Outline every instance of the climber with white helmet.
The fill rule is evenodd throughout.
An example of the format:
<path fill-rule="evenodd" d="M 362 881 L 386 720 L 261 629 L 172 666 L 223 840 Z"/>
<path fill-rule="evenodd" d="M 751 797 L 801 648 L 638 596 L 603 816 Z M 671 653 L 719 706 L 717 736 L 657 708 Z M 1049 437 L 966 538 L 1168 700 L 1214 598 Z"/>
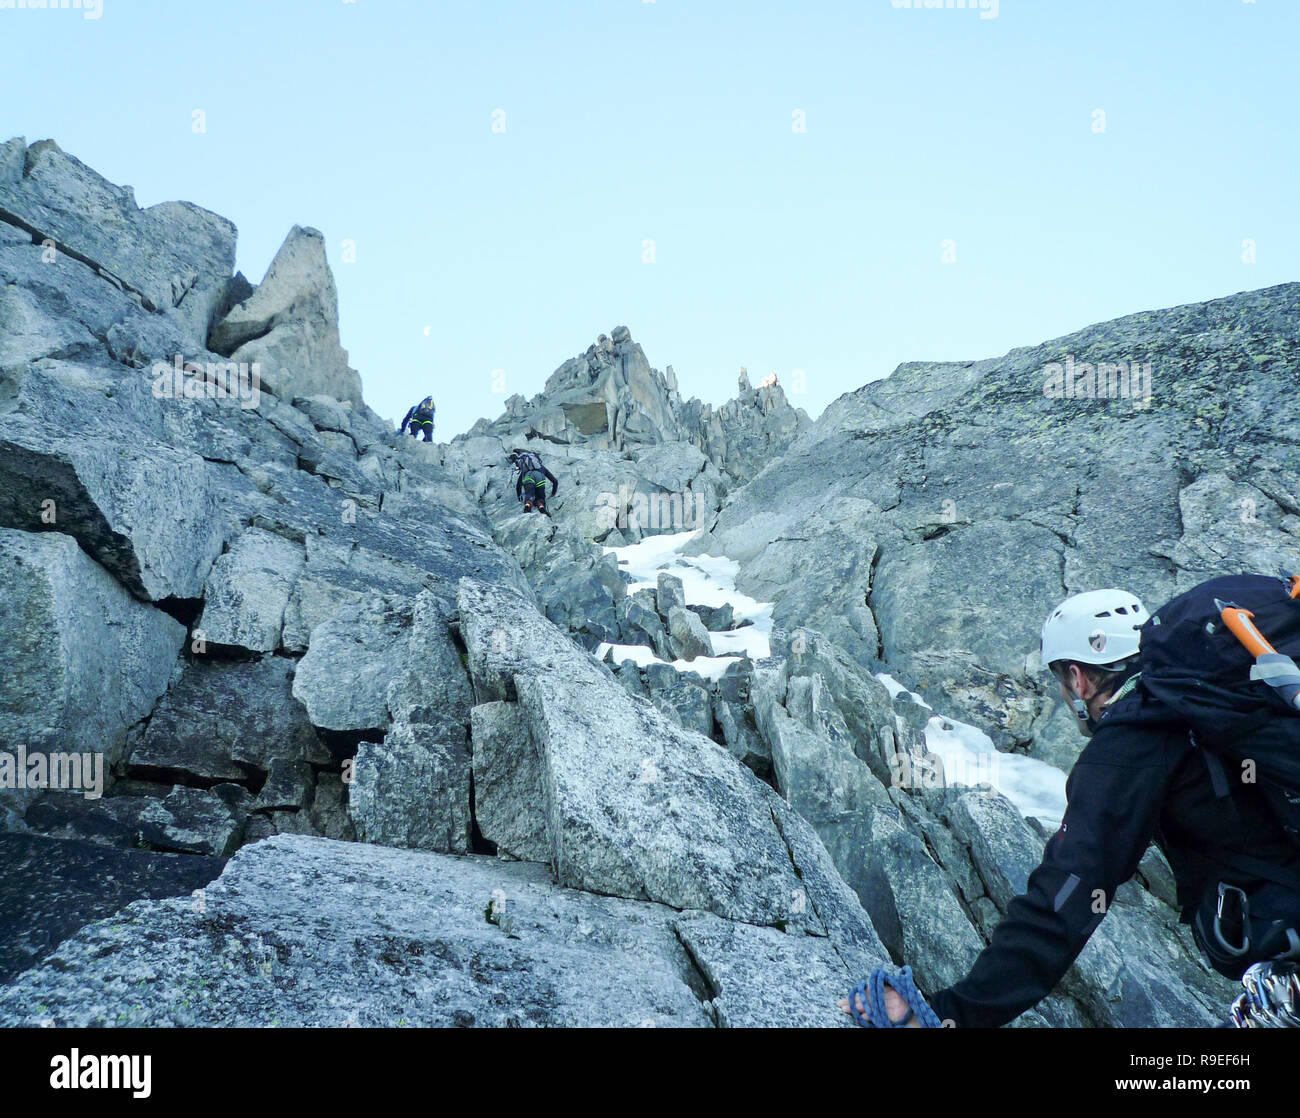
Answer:
<path fill-rule="evenodd" d="M 1014 899 L 965 979 L 927 995 L 915 988 L 909 968 L 894 976 L 880 968 L 839 1003 L 860 1024 L 882 1027 L 1002 1026 L 1034 1006 L 1058 985 L 1154 841 L 1173 870 L 1177 906 L 1206 962 L 1225 977 L 1246 980 L 1248 1005 L 1261 1002 L 1256 1023 L 1300 1022 L 1295 969 L 1300 960 L 1300 668 L 1300 578 L 1243 575 L 1218 578 L 1190 589 L 1150 616 L 1136 594 L 1111 588 L 1071 596 L 1050 613 L 1042 629 L 1041 656 L 1088 741 L 1069 775 L 1065 816 L 1022 894 Z M 1151 1005 L 1151 1024 L 1161 1024 L 1160 1006 Z M 1238 1003 L 1233 1020 L 1249 1015 Z"/>
<path fill-rule="evenodd" d="M 1150 616 L 1135 595 L 1120 590 L 1106 589 L 1077 594 L 1063 602 L 1049 616 L 1042 629 L 1040 662 L 1052 673 L 1075 714 L 1081 734 L 1090 738 L 1103 708 L 1123 693 L 1121 682 L 1132 680 L 1139 647 L 1139 630 Z"/>

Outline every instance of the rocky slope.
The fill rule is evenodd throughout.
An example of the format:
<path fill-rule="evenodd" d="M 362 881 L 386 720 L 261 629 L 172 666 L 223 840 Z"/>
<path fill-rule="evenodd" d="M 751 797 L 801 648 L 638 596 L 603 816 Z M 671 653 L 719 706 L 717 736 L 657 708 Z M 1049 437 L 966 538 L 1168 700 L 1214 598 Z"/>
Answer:
<path fill-rule="evenodd" d="M 399 438 L 367 408 L 338 338 L 336 297 L 319 233 L 295 227 L 258 287 L 233 274 L 234 227 L 181 202 L 146 209 L 51 144 L 0 146 L 0 559 L 8 592 L 1 607 L 0 754 L 85 752 L 105 759 L 104 796 L 30 787 L 0 789 L 1 854 L 16 866 L 1 892 L 0 1022 L 12 1024 L 844 1024 L 833 1003 L 850 983 L 887 958 L 911 962 L 924 988 L 959 978 L 1039 858 L 1044 832 L 995 789 L 893 779 L 901 761 L 932 771 L 925 707 L 875 677 L 880 668 L 1013 747 L 1068 765 L 1072 752 L 1025 661 L 1043 611 L 1067 591 L 1119 579 L 1151 599 L 1220 563 L 1278 564 L 1296 553 L 1295 421 L 1276 405 L 1295 346 L 1295 287 L 1128 319 L 972 366 L 910 366 L 837 402 L 814 424 L 775 387 L 750 388 L 719 409 L 687 400 L 621 327 L 554 371 L 541 394 L 443 446 Z M 1208 1024 L 1231 992 L 1196 960 L 1175 915 L 1169 869 L 1151 853 L 1058 991 L 1021 1024 Z M 739 560 L 739 588 L 772 605 L 769 654 L 704 668 L 740 622 L 730 607 L 691 600 L 669 571 L 637 590 L 608 547 L 702 527 L 693 550 Z M 1151 401 L 1056 399 L 1044 394 L 1043 364 L 1120 359 L 1152 361 Z M 519 515 L 503 454 L 516 445 L 538 450 L 562 482 L 553 520 Z M 47 904 L 31 902 L 51 870 L 94 857 L 113 867 L 114 890 L 68 871 Z"/>
<path fill-rule="evenodd" d="M 755 596 L 777 600 L 776 620 L 822 627 L 864 665 L 884 661 L 903 679 L 943 695 L 954 712 L 986 726 L 1003 748 L 1030 748 L 1067 767 L 1079 741 L 1064 711 L 1054 720 L 1033 653 L 1043 616 L 1067 594 L 1109 585 L 1130 588 L 1152 606 L 1224 569 L 1283 572 L 1300 562 L 1300 417 L 1282 403 L 1294 389 L 1300 352 L 1300 283 L 1194 305 L 1129 316 L 990 360 L 961 364 L 913 364 L 841 398 L 744 488 L 735 492 L 696 550 L 722 552 L 741 562 L 739 586 Z M 813 570 L 831 575 L 816 587 L 801 576 Z"/>

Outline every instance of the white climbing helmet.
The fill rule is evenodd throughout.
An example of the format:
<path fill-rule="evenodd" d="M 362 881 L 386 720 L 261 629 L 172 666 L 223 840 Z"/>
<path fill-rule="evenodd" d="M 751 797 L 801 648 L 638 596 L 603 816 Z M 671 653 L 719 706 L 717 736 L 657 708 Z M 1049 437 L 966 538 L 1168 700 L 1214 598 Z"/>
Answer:
<path fill-rule="evenodd" d="M 1041 664 L 1048 668 L 1054 661 L 1067 660 L 1098 666 L 1116 664 L 1137 654 L 1139 647 L 1139 630 L 1150 616 L 1137 596 L 1127 591 L 1112 588 L 1081 593 L 1068 598 L 1053 610 L 1043 625 L 1041 641 Z"/>

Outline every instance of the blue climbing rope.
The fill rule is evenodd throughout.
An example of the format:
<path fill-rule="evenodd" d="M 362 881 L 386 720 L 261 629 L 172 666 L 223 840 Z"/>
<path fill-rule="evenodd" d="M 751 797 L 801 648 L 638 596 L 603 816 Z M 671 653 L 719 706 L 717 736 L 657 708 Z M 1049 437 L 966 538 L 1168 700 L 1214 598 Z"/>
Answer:
<path fill-rule="evenodd" d="M 942 1028 L 942 1023 L 915 985 L 910 966 L 904 966 L 897 975 L 892 975 L 884 968 L 875 968 L 867 979 L 855 986 L 849 996 L 849 1010 L 855 1022 L 861 1027 L 878 1028 L 897 1028 L 906 1026 L 915 1015 L 924 1028 Z M 885 983 L 894 988 L 907 1003 L 909 1011 L 906 1017 L 896 1022 L 890 1019 L 885 1007 Z M 857 1003 L 860 996 L 866 1007 L 866 1018 L 858 1012 Z"/>

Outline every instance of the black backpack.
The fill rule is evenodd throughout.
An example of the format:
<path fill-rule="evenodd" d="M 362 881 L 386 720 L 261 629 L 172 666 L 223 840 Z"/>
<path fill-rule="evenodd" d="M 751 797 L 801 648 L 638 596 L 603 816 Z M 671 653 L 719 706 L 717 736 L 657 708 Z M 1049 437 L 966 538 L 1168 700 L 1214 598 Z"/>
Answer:
<path fill-rule="evenodd" d="M 1294 841 L 1300 842 L 1300 712 L 1295 705 L 1300 676 L 1293 659 L 1300 656 L 1300 580 L 1256 575 L 1236 575 L 1209 580 L 1176 597 L 1151 616 L 1140 631 L 1139 686 L 1171 710 L 1189 727 L 1193 743 L 1205 751 L 1218 796 L 1228 795 L 1228 779 L 1255 779 L 1273 812 Z M 1243 622 L 1268 642 L 1277 655 L 1258 659 L 1227 623 L 1230 616 L 1239 628 Z M 1231 615 L 1231 606 L 1250 613 L 1250 620 Z"/>
<path fill-rule="evenodd" d="M 540 457 L 536 453 L 529 451 L 524 451 L 519 453 L 516 459 L 516 466 L 523 475 L 535 471 L 541 471 L 543 467 Z"/>

